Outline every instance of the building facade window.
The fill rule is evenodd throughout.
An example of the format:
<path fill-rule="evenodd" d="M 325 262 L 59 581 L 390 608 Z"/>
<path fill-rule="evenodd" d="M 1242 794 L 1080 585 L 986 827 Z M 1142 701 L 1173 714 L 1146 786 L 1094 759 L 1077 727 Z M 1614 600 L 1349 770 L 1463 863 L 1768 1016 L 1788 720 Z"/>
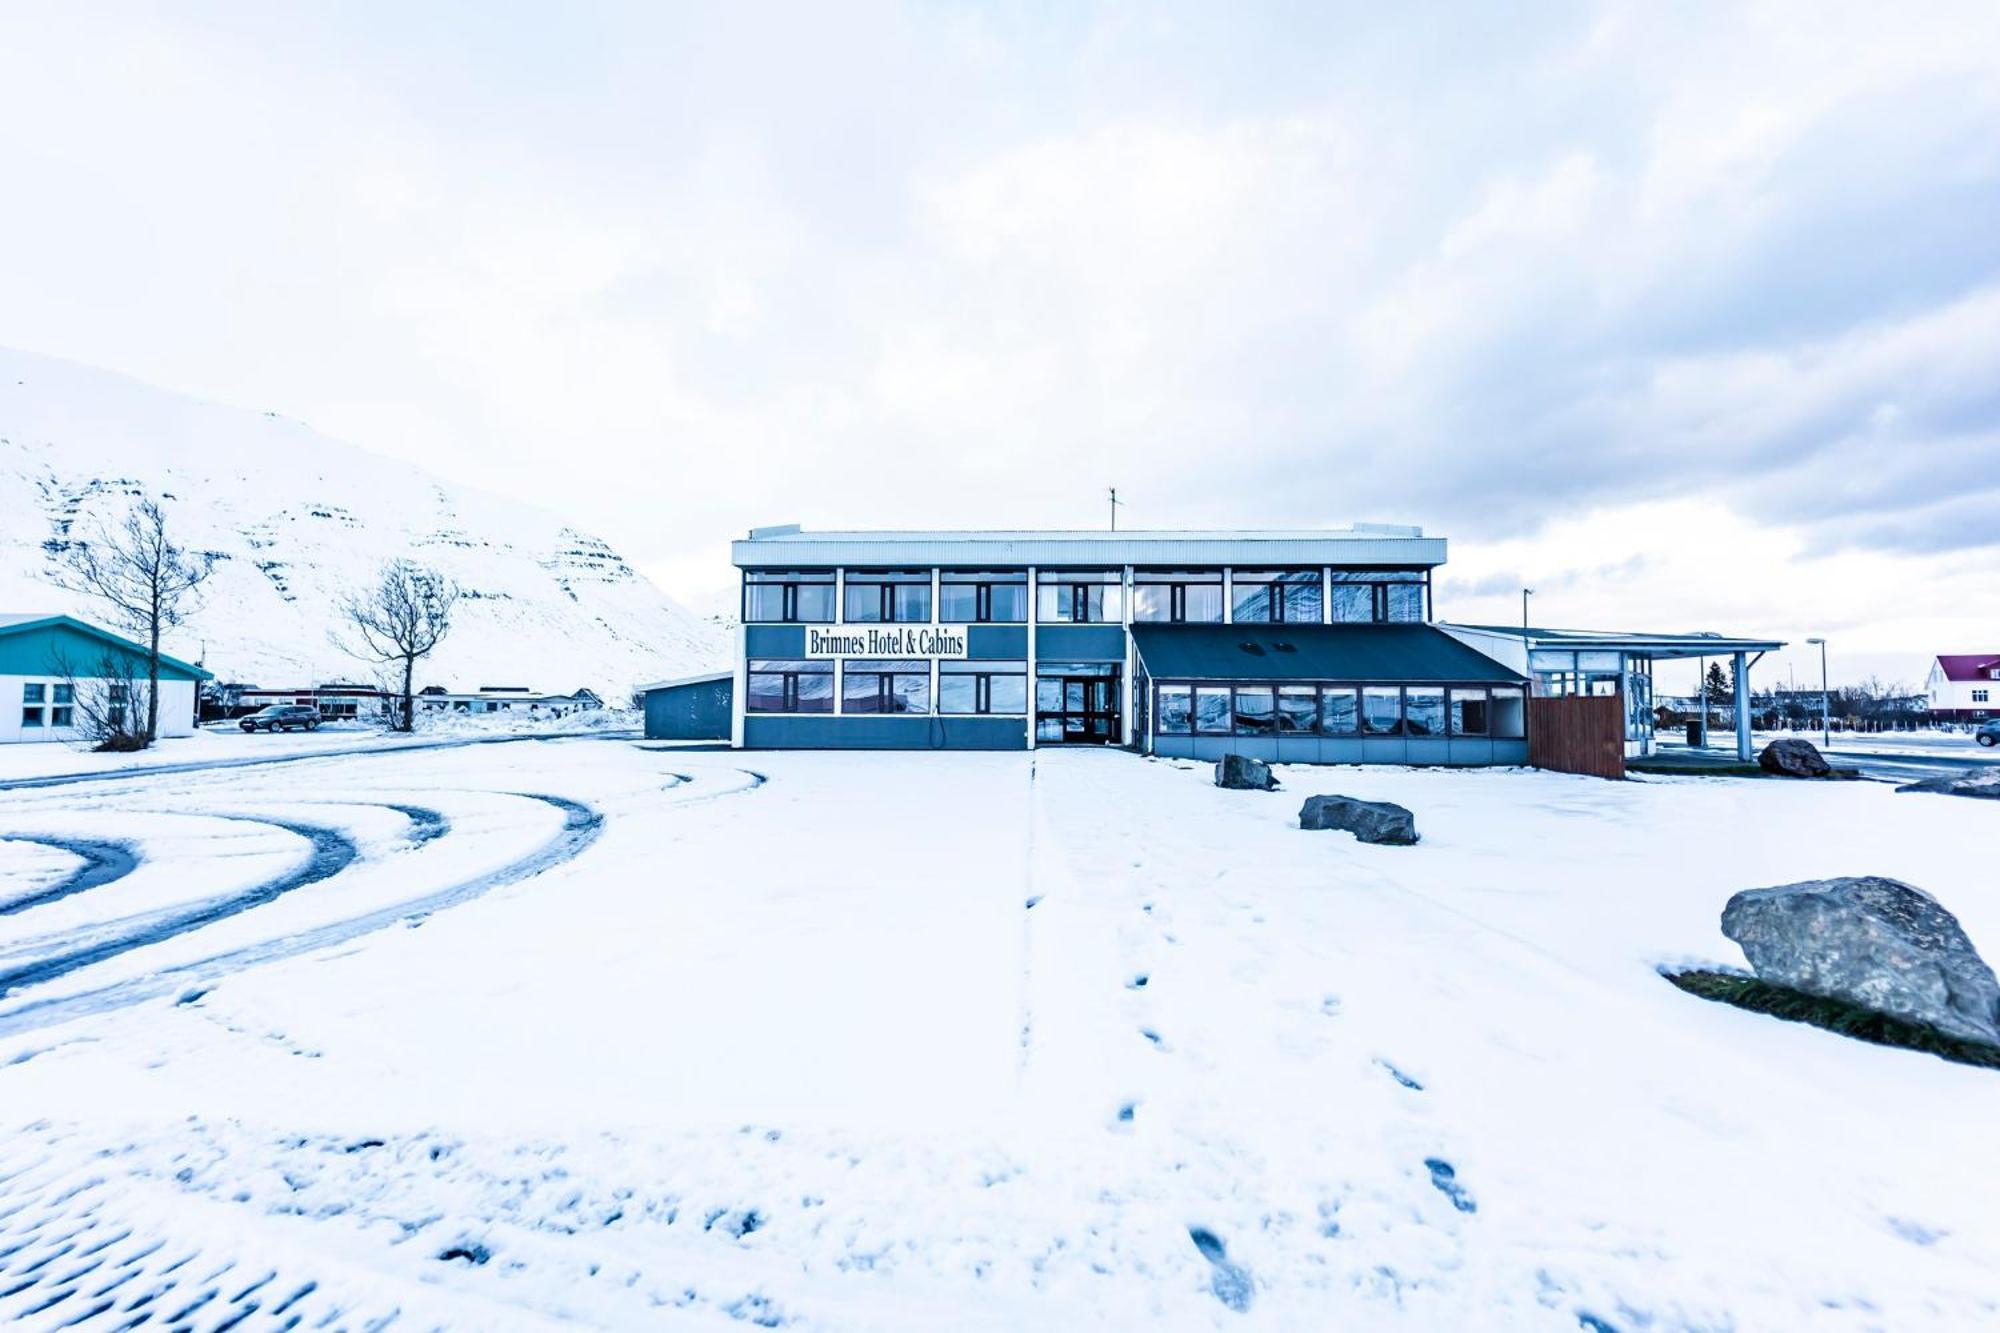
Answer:
<path fill-rule="evenodd" d="M 747 663 L 745 710 L 752 713 L 829 713 L 833 711 L 833 663 L 825 660 L 753 659 Z"/>
<path fill-rule="evenodd" d="M 955 715 L 999 714 L 1017 716 L 1025 715 L 1027 702 L 1026 661 L 946 660 L 939 663 L 938 713 Z"/>
<path fill-rule="evenodd" d="M 1405 734 L 1411 736 L 1442 736 L 1446 734 L 1446 702 L 1444 689 L 1436 687 L 1413 687 L 1405 688 L 1404 715 Z"/>
<path fill-rule="evenodd" d="M 745 571 L 743 619 L 747 623 L 831 623 L 834 618 L 835 574 L 829 570 L 763 571 Z"/>
<path fill-rule="evenodd" d="M 1042 623 L 1115 623 L 1123 620 L 1122 575 L 1116 571 L 1059 571 L 1044 571 L 1037 584 L 1037 620 Z"/>
<path fill-rule="evenodd" d="M 21 723 L 22 729 L 42 729 L 46 724 L 46 707 L 48 688 L 46 684 L 37 682 L 28 682 L 23 684 Z"/>
<path fill-rule="evenodd" d="M 1322 573 L 1316 570 L 1232 570 L 1232 619 L 1238 623 L 1319 623 L 1322 619 Z"/>
<path fill-rule="evenodd" d="M 1391 685 L 1307 684 L 1210 686 L 1178 682 L 1158 683 L 1155 735 L 1320 736 L 1324 737 L 1389 736 L 1517 740 L 1525 738 L 1524 692 L 1520 687 Z"/>
<path fill-rule="evenodd" d="M 1971 692 L 1971 702 L 1984 704 L 1989 701 L 1989 690 L 1983 689 L 1973 689 Z"/>
<path fill-rule="evenodd" d="M 1223 623 L 1222 573 L 1218 570 L 1200 571 L 1166 571 L 1144 570 L 1134 572 L 1132 617 L 1135 622 L 1166 623 Z"/>
<path fill-rule="evenodd" d="M 1418 569 L 1335 569 L 1330 572 L 1331 594 L 1328 619 L 1335 623 L 1422 623 L 1425 618 L 1425 573 Z"/>
<path fill-rule="evenodd" d="M 857 659 L 844 662 L 841 674 L 841 712 L 851 714 L 923 714 L 931 712 L 929 663 L 920 659 Z"/>
<path fill-rule="evenodd" d="M 845 576 L 844 620 L 851 623 L 925 623 L 931 620 L 931 574 L 927 571 L 895 570 L 851 570 Z"/>
<path fill-rule="evenodd" d="M 945 571 L 940 574 L 939 599 L 939 620 L 950 623 L 1025 623 L 1027 616 L 1027 580 L 1025 571 Z"/>

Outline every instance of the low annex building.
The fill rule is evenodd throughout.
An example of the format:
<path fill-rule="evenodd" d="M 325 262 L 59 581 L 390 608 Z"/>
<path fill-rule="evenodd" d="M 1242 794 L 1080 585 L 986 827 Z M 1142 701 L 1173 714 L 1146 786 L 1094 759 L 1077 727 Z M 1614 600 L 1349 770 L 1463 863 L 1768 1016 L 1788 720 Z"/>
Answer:
<path fill-rule="evenodd" d="M 147 677 L 147 649 L 138 643 L 70 616 L 53 614 L 0 614 L 0 743 L 86 740 L 84 721 L 86 708 L 143 710 Z M 158 734 L 163 737 L 189 736 L 195 730 L 197 686 L 208 675 L 202 668 L 162 654 L 160 661 Z"/>

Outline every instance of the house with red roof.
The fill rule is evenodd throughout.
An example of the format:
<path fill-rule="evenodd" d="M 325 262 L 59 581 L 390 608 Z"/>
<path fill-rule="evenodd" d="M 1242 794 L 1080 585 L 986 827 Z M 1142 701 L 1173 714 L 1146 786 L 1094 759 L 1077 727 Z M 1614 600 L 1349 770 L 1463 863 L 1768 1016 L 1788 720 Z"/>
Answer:
<path fill-rule="evenodd" d="M 1930 715 L 1936 720 L 1977 722 L 2000 717 L 2000 651 L 1981 654 L 1941 655 L 1936 657 L 1927 681 L 1927 691 Z"/>

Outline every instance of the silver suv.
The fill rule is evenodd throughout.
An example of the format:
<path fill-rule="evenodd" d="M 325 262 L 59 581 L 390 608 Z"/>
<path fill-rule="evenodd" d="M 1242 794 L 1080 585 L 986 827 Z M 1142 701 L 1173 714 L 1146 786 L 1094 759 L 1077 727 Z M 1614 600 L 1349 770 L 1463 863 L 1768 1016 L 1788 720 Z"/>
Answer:
<path fill-rule="evenodd" d="M 1990 748 L 2000 744 L 2000 719 L 1995 719 L 1982 724 L 1975 733 L 1975 738 L 1980 745 Z"/>
<path fill-rule="evenodd" d="M 240 727 L 246 732 L 254 732 L 260 729 L 271 732 L 299 729 L 314 731 L 321 722 L 321 714 L 315 705 L 270 705 L 240 719 Z"/>

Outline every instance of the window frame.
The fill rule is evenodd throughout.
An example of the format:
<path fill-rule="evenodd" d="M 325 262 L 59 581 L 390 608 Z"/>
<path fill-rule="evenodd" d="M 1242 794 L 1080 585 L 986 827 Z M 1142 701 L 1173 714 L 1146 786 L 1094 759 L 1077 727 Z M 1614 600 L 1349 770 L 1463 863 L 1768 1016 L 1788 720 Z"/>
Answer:
<path fill-rule="evenodd" d="M 833 660 L 771 658 L 746 660 L 744 696 L 745 714 L 761 716 L 808 715 L 824 715 L 835 711 L 837 685 Z M 801 676 L 822 677 L 828 680 L 829 690 L 825 708 L 803 708 L 798 705 L 801 698 L 798 685 Z M 753 706 L 752 679 L 759 677 L 780 677 L 779 695 L 781 706 L 775 709 Z M 785 668 L 778 670 L 767 669 L 771 663 L 783 663 Z M 758 670 L 758 662 L 767 664 L 766 669 Z"/>
<path fill-rule="evenodd" d="M 1026 659 L 940 659 L 938 663 L 937 688 L 932 710 L 936 715 L 958 717 L 979 716 L 1026 717 L 1031 692 L 1027 687 L 1028 672 Z M 1019 710 L 995 710 L 992 705 L 992 683 L 995 677 L 1020 679 L 1023 686 L 1023 707 Z M 974 682 L 974 707 L 970 710 L 946 709 L 944 700 L 946 679 L 958 680 L 967 678 Z"/>
<path fill-rule="evenodd" d="M 1026 624 L 1031 610 L 1026 570 L 940 570 L 933 613 L 935 621 L 942 623 L 994 624 Z M 946 617 L 943 604 L 947 588 L 960 588 L 969 586 L 974 588 L 974 616 L 962 620 L 957 616 Z M 996 618 L 993 613 L 993 590 L 998 587 L 1017 588 L 1021 590 L 1022 614 L 1020 618 Z"/>
<path fill-rule="evenodd" d="M 1484 682 L 1405 682 L 1353 680 L 1296 681 L 1250 679 L 1215 682 L 1162 677 L 1154 681 L 1155 700 L 1147 732 L 1156 737 L 1248 736 L 1263 739 L 1404 739 L 1517 741 L 1525 739 L 1526 687 Z M 1407 729 L 1410 691 L 1440 694 L 1441 722 L 1436 732 L 1412 733 Z M 1239 725 L 1240 695 L 1246 691 L 1269 691 L 1272 700 L 1271 729 L 1247 729 Z M 1371 731 L 1366 728 L 1366 701 L 1370 692 L 1394 691 L 1397 707 L 1395 731 Z M 1295 701 L 1308 690 L 1313 703 L 1310 729 L 1289 731 L 1284 724 L 1287 695 Z M 1351 707 L 1351 729 L 1328 732 L 1328 695 L 1341 695 Z M 1458 725 L 1454 702 L 1476 702 L 1484 708 L 1484 730 L 1468 731 Z M 1227 727 L 1202 727 L 1201 699 L 1203 695 L 1220 696 L 1227 703 L 1219 718 L 1227 720 Z M 1518 709 L 1520 735 L 1504 735 L 1499 729 L 1500 698 L 1511 698 Z M 1164 700 L 1186 694 L 1186 729 L 1169 728 L 1165 723 L 1170 711 Z"/>
<path fill-rule="evenodd" d="M 845 661 L 841 662 L 836 694 L 839 714 L 855 716 L 936 716 L 936 700 L 931 689 L 930 659 L 876 658 Z M 897 679 L 910 677 L 921 681 L 925 706 L 920 709 L 900 709 L 893 706 L 897 698 Z M 875 677 L 875 708 L 849 708 L 849 686 L 855 677 Z M 910 665 L 881 665 L 890 663 Z"/>
<path fill-rule="evenodd" d="M 1133 571 L 1128 619 L 1135 624 L 1222 624 L 1228 621 L 1230 608 L 1225 592 L 1224 571 L 1219 568 L 1211 570 L 1137 569 Z M 1213 618 L 1190 620 L 1187 611 L 1188 588 L 1213 589 L 1216 600 L 1216 612 Z M 1139 616 L 1141 593 L 1152 589 L 1165 589 L 1167 593 L 1167 614 L 1163 617 Z"/>
<path fill-rule="evenodd" d="M 932 597 L 936 571 L 886 567 L 844 571 L 839 602 L 840 624 L 917 624 L 934 623 L 935 604 Z M 896 591 L 904 588 L 920 588 L 923 594 L 924 612 L 921 617 L 901 617 L 897 616 Z M 868 588 L 876 589 L 878 618 L 857 617 L 853 612 L 853 601 L 857 593 Z"/>
<path fill-rule="evenodd" d="M 1036 625 L 1094 624 L 1127 624 L 1122 570 L 1063 570 L 1038 571 L 1033 610 Z M 1107 599 L 1100 595 L 1099 615 L 1093 617 L 1087 614 L 1092 589 L 1104 590 L 1118 597 L 1118 615 L 1103 614 L 1102 602 Z M 1051 617 L 1043 614 L 1043 595 L 1055 592 L 1071 613 L 1066 617 Z"/>
<path fill-rule="evenodd" d="M 834 569 L 802 568 L 798 569 L 744 569 L 740 603 L 742 624 L 831 624 L 837 620 L 839 577 Z M 802 617 L 798 614 L 799 590 L 803 587 L 825 587 L 829 593 L 829 614 L 824 617 Z M 780 587 L 780 616 L 776 618 L 750 615 L 751 589 Z"/>

